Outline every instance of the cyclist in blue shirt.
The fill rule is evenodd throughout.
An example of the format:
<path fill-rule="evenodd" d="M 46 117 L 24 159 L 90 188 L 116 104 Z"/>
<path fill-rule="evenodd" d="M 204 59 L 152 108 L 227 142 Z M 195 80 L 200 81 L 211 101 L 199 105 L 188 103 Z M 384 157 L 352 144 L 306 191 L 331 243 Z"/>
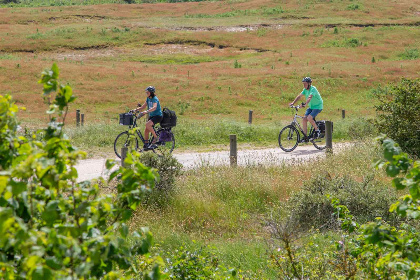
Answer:
<path fill-rule="evenodd" d="M 158 138 L 153 128 L 154 125 L 161 122 L 163 118 L 163 114 L 161 108 L 159 100 L 155 94 L 155 86 L 148 86 L 145 91 L 147 98 L 145 102 L 140 106 L 140 102 L 138 108 L 134 109 L 135 112 L 143 110 L 147 105 L 147 110 L 140 113 L 142 115 L 149 114 L 149 118 L 146 124 L 144 135 L 144 138 L 147 144 L 149 139 L 149 134 L 152 133 L 153 137 L 153 142 L 149 144 L 151 145 L 145 144 L 143 148 L 147 148 L 152 145 L 156 144 Z"/>

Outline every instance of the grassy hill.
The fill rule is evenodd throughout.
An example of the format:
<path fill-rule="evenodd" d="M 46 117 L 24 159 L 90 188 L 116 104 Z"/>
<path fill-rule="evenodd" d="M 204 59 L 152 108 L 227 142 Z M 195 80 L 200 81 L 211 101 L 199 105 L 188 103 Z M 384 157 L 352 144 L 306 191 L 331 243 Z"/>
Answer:
<path fill-rule="evenodd" d="M 102 121 L 115 123 L 117 114 L 131 108 L 144 99 L 143 88 L 151 84 L 156 86 L 158 95 L 163 105 L 179 111 L 184 119 L 203 120 L 215 114 L 220 118 L 247 122 L 248 110 L 254 110 L 255 122 L 273 124 L 291 119 L 286 105 L 302 90 L 301 78 L 310 74 L 325 101 L 324 118 L 337 119 L 341 116 L 339 109 L 344 108 L 349 116 L 373 116 L 371 89 L 406 77 L 418 77 L 419 41 L 419 9 L 410 1 L 282 1 L 258 0 L 254 1 L 230 1 L 142 4 L 108 4 L 89 6 L 6 7 L 0 10 L 0 88 L 2 93 L 11 93 L 17 101 L 28 109 L 21 117 L 28 122 L 36 122 L 43 117 L 44 110 L 39 96 L 40 88 L 34 88 L 31 81 L 37 78 L 40 70 L 49 67 L 54 60 L 62 70 L 61 79 L 71 84 L 78 98 L 76 106 L 86 114 L 87 122 Z M 69 117 L 75 119 L 75 111 Z M 32 5 L 43 2 L 31 1 Z"/>

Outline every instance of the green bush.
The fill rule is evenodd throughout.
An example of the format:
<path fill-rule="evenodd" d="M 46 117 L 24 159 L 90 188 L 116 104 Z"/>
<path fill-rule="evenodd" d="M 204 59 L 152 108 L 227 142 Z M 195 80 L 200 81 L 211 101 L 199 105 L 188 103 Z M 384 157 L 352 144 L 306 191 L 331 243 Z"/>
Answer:
<path fill-rule="evenodd" d="M 204 279 L 202 280 L 235 279 L 237 272 L 233 269 L 229 270 L 219 263 L 219 259 L 207 250 L 203 248 L 191 251 L 182 247 L 174 252 L 171 252 L 173 256 L 167 259 L 167 265 L 166 269 L 171 279 Z"/>
<path fill-rule="evenodd" d="M 371 177 L 366 177 L 363 182 L 359 182 L 347 177 L 330 178 L 328 174 L 325 176 L 318 176 L 304 186 L 302 190 L 292 195 L 288 202 L 293 218 L 303 230 L 307 230 L 312 227 L 317 228 L 323 227 L 332 229 L 335 225 L 332 219 L 333 208 L 329 200 L 326 195 L 338 198 L 344 205 L 348 207 L 359 222 L 373 221 L 378 216 L 393 222 L 395 218 L 388 210 L 393 201 L 397 198 L 396 193 L 382 184 L 378 183 Z"/>
<path fill-rule="evenodd" d="M 379 88 L 373 92 L 381 104 L 375 106 L 377 114 L 378 115 L 375 123 L 380 133 L 384 133 L 398 143 L 404 151 L 419 158 L 420 156 L 420 79 L 403 79 L 396 85 L 394 85 L 389 88 Z"/>
<path fill-rule="evenodd" d="M 146 193 L 153 187 L 156 176 L 155 172 L 134 159 L 130 153 L 127 157 L 127 161 L 131 161 L 132 169 L 120 167 L 111 173 L 110 180 L 116 177 L 122 178 L 116 187 L 115 195 L 102 195 L 99 188 L 100 184 L 105 184 L 104 180 L 77 182 L 78 176 L 75 164 L 87 154 L 74 148 L 64 134 L 63 129 L 69 104 L 75 100 L 71 87 L 59 84 L 57 80 L 59 74 L 58 67 L 54 64 L 52 68 L 43 72 L 40 82 L 44 86 L 43 95 L 49 105 L 50 122 L 46 129 L 40 130 L 30 137 L 16 135 L 17 123 L 15 115 L 18 109 L 9 96 L 4 97 L 0 95 L 0 139 L 2 154 L 0 161 L 0 256 L 0 279 L 131 279 L 135 277 L 151 279 L 160 279 L 159 267 L 154 265 L 151 273 L 136 268 L 138 258 L 147 254 L 152 244 L 152 234 L 146 229 L 130 233 L 127 223 L 135 210 L 142 202 Z M 108 170 L 115 164 L 108 160 L 106 166 Z M 10 152 L 3 152 L 8 145 Z"/>
<path fill-rule="evenodd" d="M 145 152 L 140 155 L 139 160 L 145 165 L 152 168 L 155 168 L 159 174 L 159 178 L 156 180 L 155 187 L 146 197 L 146 203 L 151 206 L 162 207 L 169 205 L 170 200 L 175 191 L 174 189 L 176 177 L 180 174 L 182 166 L 171 154 L 165 154 L 162 156 L 158 156 L 157 154 L 150 152 Z"/>
<path fill-rule="evenodd" d="M 351 118 L 341 119 L 334 122 L 334 126 L 333 135 L 334 139 L 362 140 L 368 138 L 370 138 L 377 135 L 377 130 L 372 119 L 366 119 L 362 117 L 358 117 L 356 118 Z"/>

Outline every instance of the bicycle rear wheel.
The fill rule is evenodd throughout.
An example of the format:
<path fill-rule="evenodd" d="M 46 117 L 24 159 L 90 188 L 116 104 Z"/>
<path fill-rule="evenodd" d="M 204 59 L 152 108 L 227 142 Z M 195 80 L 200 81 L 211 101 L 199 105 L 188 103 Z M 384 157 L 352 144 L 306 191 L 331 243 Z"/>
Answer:
<path fill-rule="evenodd" d="M 162 156 L 166 154 L 172 153 L 175 147 L 175 138 L 173 132 L 169 129 L 158 129 L 156 132 L 157 135 L 160 140 L 160 134 L 163 132 L 168 133 L 166 141 L 162 142 L 158 142 L 158 144 L 156 144 L 156 148 L 153 149 L 153 150 L 157 155 Z"/>
<path fill-rule="evenodd" d="M 298 130 L 292 125 L 289 125 L 285 127 L 280 131 L 278 138 L 279 145 L 282 150 L 286 152 L 290 152 L 294 150 L 297 147 L 300 137 Z"/>
<path fill-rule="evenodd" d="M 315 130 L 312 128 L 311 127 L 310 134 L 310 138 L 314 140 L 309 141 L 315 146 L 313 147 L 317 148 L 319 150 L 324 150 L 326 147 L 326 142 L 325 133 L 321 133 L 320 137 L 314 139 Z"/>
<path fill-rule="evenodd" d="M 118 158 L 121 158 L 121 150 L 123 147 L 127 147 L 127 148 L 131 147 L 132 143 L 133 145 L 134 143 L 136 151 L 138 148 L 138 138 L 133 135 L 131 136 L 135 138 L 130 138 L 128 131 L 124 131 L 117 136 L 114 142 L 114 151 Z"/>

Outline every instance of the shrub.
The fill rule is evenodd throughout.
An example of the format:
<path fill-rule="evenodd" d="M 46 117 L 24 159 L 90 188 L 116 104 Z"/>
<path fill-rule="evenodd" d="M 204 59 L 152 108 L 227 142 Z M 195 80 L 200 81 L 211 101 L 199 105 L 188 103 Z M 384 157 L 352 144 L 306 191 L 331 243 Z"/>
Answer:
<path fill-rule="evenodd" d="M 404 151 L 419 158 L 420 156 L 420 79 L 416 79 L 412 80 L 408 79 L 402 79 L 399 84 L 391 86 L 390 88 L 379 88 L 373 92 L 381 104 L 375 106 L 378 117 L 375 122 L 379 132 L 384 133 L 398 143 Z"/>
<path fill-rule="evenodd" d="M 146 203 L 151 206 L 163 207 L 169 204 L 169 201 L 174 193 L 174 189 L 176 177 L 180 174 L 182 166 L 171 154 L 164 154 L 163 156 L 159 156 L 154 153 L 150 152 L 145 152 L 147 153 L 142 153 L 139 157 L 140 162 L 149 167 L 156 169 L 159 176 L 155 183 L 155 187 L 147 196 Z"/>
<path fill-rule="evenodd" d="M 167 259 L 168 264 L 166 269 L 171 279 L 207 279 L 211 280 L 234 279 L 237 273 L 234 269 L 229 270 L 220 264 L 218 258 L 207 250 L 203 248 L 191 251 L 181 247 L 180 249 L 175 251 L 172 255 L 172 257 Z"/>
<path fill-rule="evenodd" d="M 380 218 L 372 222 L 360 225 L 356 222 L 347 207 L 340 205 L 336 197 L 331 200 L 344 233 L 342 242 L 336 248 L 341 251 L 345 250 L 346 260 L 357 261 L 357 266 L 366 276 L 362 278 L 377 279 L 420 279 L 419 263 L 420 255 L 420 235 L 418 229 L 418 222 L 420 218 L 420 161 L 412 161 L 406 153 L 402 153 L 400 148 L 392 139 L 381 139 L 383 150 L 383 159 L 377 161 L 376 166 L 380 168 L 385 167 L 386 174 L 393 178 L 392 185 L 398 190 L 407 190 L 409 194 L 404 195 L 390 207 L 389 211 L 394 212 L 412 224 L 402 223 L 396 226 L 391 226 Z M 417 221 L 417 228 L 412 225 Z"/>
<path fill-rule="evenodd" d="M 363 222 L 374 220 L 378 216 L 383 217 L 385 220 L 394 221 L 395 216 L 390 214 L 388 210 L 391 204 L 396 198 L 396 194 L 383 185 L 378 183 L 371 177 L 365 177 L 363 182 L 359 182 L 347 177 L 330 178 L 328 174 L 325 176 L 318 175 L 310 182 L 304 186 L 302 190 L 292 195 L 288 203 L 293 217 L 303 230 L 307 230 L 313 227 L 318 228 L 322 227 L 327 228 L 331 228 L 335 226 L 332 216 L 333 210 L 330 201 L 325 195 L 338 198 L 343 204 L 349 208 L 358 221 Z"/>
<path fill-rule="evenodd" d="M 40 82 L 44 87 L 43 94 L 49 105 L 50 122 L 47 128 L 39 131 L 31 137 L 16 136 L 17 123 L 15 116 L 17 109 L 10 97 L 0 98 L 0 143 L 9 143 L 10 153 L 2 153 L 0 164 L 2 170 L 0 177 L 0 279 L 129 279 L 147 276 L 136 268 L 137 258 L 148 253 L 152 243 L 152 234 L 145 229 L 131 234 L 126 224 L 133 212 L 153 185 L 156 174 L 129 155 L 126 159 L 134 162 L 131 169 L 120 167 L 111 174 L 110 179 L 121 177 L 115 196 L 100 194 L 99 183 L 86 181 L 77 184 L 77 173 L 75 166 L 78 160 L 87 154 L 74 148 L 64 134 L 63 127 L 69 105 L 75 98 L 69 85 L 65 86 L 58 83 L 58 67 L 54 64 L 52 68 L 43 72 Z M 160 279 L 159 268 L 155 266 L 147 279 Z M 114 164 L 107 160 L 107 168 L 110 169 Z"/>
<path fill-rule="evenodd" d="M 407 49 L 402 53 L 398 56 L 400 57 L 404 60 L 411 60 L 418 59 L 419 57 L 419 51 L 416 47 L 415 49 Z"/>

